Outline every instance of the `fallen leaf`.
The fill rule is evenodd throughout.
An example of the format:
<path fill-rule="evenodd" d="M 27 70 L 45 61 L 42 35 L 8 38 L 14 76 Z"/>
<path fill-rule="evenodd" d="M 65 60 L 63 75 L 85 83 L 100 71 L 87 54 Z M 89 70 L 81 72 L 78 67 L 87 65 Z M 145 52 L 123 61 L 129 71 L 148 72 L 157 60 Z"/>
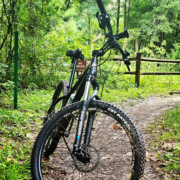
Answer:
<path fill-rule="evenodd" d="M 102 159 L 110 159 L 110 155 L 108 155 L 101 158 Z"/>
<path fill-rule="evenodd" d="M 129 156 L 132 156 L 132 152 L 129 152 L 125 155 Z"/>
<path fill-rule="evenodd" d="M 146 151 L 146 161 L 151 161 L 149 160 L 156 161 L 157 161 L 158 157 L 157 154 L 153 153 L 150 153 Z"/>
<path fill-rule="evenodd" d="M 162 147 L 163 149 L 167 150 L 171 150 L 178 145 L 176 144 L 178 143 L 167 143 L 165 142 Z"/>
<path fill-rule="evenodd" d="M 26 127 L 21 127 L 22 131 L 23 130 L 27 128 L 28 128 L 28 126 Z"/>
<path fill-rule="evenodd" d="M 9 162 L 12 160 L 9 158 L 8 157 L 6 161 Z"/>
<path fill-rule="evenodd" d="M 28 133 L 27 135 L 26 133 L 26 137 L 32 140 L 36 139 L 37 135 L 32 133 Z"/>
<path fill-rule="evenodd" d="M 123 129 L 119 126 L 114 124 L 113 126 L 112 124 L 113 129 L 118 129 L 122 130 Z"/>
<path fill-rule="evenodd" d="M 48 170 L 44 170 L 46 171 L 42 171 L 42 174 L 47 174 L 48 172 Z"/>
<path fill-rule="evenodd" d="M 165 174 L 163 177 L 164 180 L 168 180 L 172 177 L 168 174 Z"/>

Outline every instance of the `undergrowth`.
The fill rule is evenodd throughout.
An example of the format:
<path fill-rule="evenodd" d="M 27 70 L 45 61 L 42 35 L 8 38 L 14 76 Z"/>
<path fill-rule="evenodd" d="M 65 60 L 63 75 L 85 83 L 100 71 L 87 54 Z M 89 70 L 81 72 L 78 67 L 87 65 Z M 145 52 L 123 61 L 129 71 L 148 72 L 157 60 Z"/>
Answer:
<path fill-rule="evenodd" d="M 0 170 L 0 180 L 21 180 L 30 179 L 30 159 L 32 147 L 35 139 L 42 125 L 42 119 L 45 115 L 50 103 L 54 90 L 55 89 L 51 87 L 43 90 L 39 89 L 37 85 L 33 83 L 29 84 L 27 89 L 20 89 L 18 99 L 18 110 L 13 110 L 13 83 L 9 81 L 1 85 L 7 90 L 2 90 L 0 94 Z M 134 75 L 123 75 L 123 72 L 126 71 L 125 67 L 118 64 L 116 64 L 108 76 L 104 86 L 102 100 L 112 103 L 119 104 L 130 99 L 143 99 L 147 97 L 155 95 L 158 96 L 166 96 L 172 91 L 179 91 L 179 84 L 180 80 L 178 76 L 141 76 L 140 88 L 135 85 L 135 79 Z M 161 138 L 163 141 L 167 141 L 171 134 L 174 142 L 178 143 L 180 135 L 178 122 L 173 121 L 174 126 L 170 128 L 171 130 L 164 132 Z M 180 146 L 176 146 L 171 153 L 171 156 L 161 156 L 165 158 L 169 157 L 169 160 L 166 166 L 166 170 L 171 172 L 176 167 L 178 171 L 179 165 L 175 165 L 176 159 L 180 153 Z M 110 62 L 105 65 L 103 69 L 98 69 L 98 75 L 97 80 L 100 85 L 100 91 L 98 95 L 100 96 L 104 80 L 110 68 L 114 62 Z M 59 81 L 64 79 L 69 80 L 69 71 L 61 71 L 55 79 Z M 156 66 L 150 67 L 147 63 L 146 71 L 151 71 L 153 67 L 156 72 Z M 134 71 L 136 65 L 132 63 L 131 69 Z M 169 128 L 167 123 L 162 126 Z M 159 72 L 162 69 L 158 69 Z"/>
<path fill-rule="evenodd" d="M 167 174 L 169 174 L 169 178 L 172 180 L 180 179 L 180 128 L 180 104 L 173 109 L 174 110 L 169 110 L 165 112 L 161 119 L 149 127 L 149 130 L 152 132 L 154 137 L 152 143 L 151 141 L 152 149 L 154 149 L 158 154 L 157 162 L 158 161 L 160 161 L 160 166 L 159 171 L 160 169 L 160 175 Z"/>
<path fill-rule="evenodd" d="M 25 180 L 30 179 L 30 158 L 33 144 L 38 132 L 42 126 L 42 119 L 49 104 L 50 104 L 50 100 L 52 95 L 52 91 L 46 90 L 39 90 L 31 91 L 31 89 L 24 90 L 19 93 L 19 97 L 18 110 L 13 110 L 13 93 L 11 90 L 4 92 L 0 95 L 1 100 L 0 105 L 0 155 L 1 153 L 0 160 L 0 180 Z"/>

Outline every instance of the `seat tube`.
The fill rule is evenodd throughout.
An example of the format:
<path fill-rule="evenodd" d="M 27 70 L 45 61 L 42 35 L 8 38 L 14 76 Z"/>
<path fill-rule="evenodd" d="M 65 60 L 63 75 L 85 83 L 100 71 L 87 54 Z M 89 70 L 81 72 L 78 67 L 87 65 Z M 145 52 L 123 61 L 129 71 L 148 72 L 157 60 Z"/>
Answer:
<path fill-rule="evenodd" d="M 70 81 L 68 91 L 69 93 L 71 90 L 74 79 L 75 72 L 78 60 L 79 59 L 75 59 L 74 57 L 73 62 L 73 67 L 71 73 Z"/>

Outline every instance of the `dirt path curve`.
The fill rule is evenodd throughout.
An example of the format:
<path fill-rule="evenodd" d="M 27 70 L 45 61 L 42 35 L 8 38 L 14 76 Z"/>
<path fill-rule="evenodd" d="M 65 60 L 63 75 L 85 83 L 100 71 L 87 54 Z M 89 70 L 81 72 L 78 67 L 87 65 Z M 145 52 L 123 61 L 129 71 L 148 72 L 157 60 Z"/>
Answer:
<path fill-rule="evenodd" d="M 147 150 L 150 145 L 151 139 L 152 139 L 151 134 L 151 132 L 149 132 L 145 131 L 145 128 L 158 119 L 163 113 L 166 110 L 172 109 L 176 104 L 180 102 L 180 97 L 178 96 L 170 96 L 168 97 L 161 98 L 157 97 L 151 97 L 146 99 L 146 100 L 139 102 L 131 102 L 129 103 L 134 103 L 136 104 L 132 106 L 124 105 L 126 106 L 121 108 L 132 118 L 132 119 L 136 124 L 138 128 L 141 132 L 143 136 L 146 148 Z M 160 178 L 158 177 L 156 169 L 157 169 L 157 162 L 151 161 L 147 161 L 146 164 L 143 180 L 159 180 Z"/>

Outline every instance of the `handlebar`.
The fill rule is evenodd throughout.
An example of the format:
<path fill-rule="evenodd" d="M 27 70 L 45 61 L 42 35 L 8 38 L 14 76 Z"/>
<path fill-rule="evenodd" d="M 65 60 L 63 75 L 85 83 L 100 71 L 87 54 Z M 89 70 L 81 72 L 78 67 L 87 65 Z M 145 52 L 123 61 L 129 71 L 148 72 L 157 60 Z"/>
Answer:
<path fill-rule="evenodd" d="M 120 34 L 113 35 L 113 31 L 110 22 L 110 18 L 106 11 L 103 3 L 102 0 L 96 0 L 98 6 L 101 12 L 101 16 L 100 17 L 98 13 L 96 16 L 98 19 L 100 27 L 102 27 L 104 28 L 107 27 L 109 32 L 108 33 L 107 37 L 109 38 L 109 42 L 104 45 L 100 50 L 98 53 L 98 51 L 94 51 L 93 54 L 100 54 L 98 55 L 102 56 L 108 51 L 106 50 L 113 49 L 118 49 L 122 55 L 122 56 L 127 67 L 130 72 L 129 64 L 130 66 L 130 62 L 127 57 L 130 55 L 127 51 L 125 52 L 123 52 L 123 51 L 119 45 L 117 41 L 118 40 L 122 38 L 128 38 L 129 36 L 129 34 L 126 28 L 123 33 L 118 33 Z M 103 23 L 105 24 L 102 26 L 101 25 Z"/>
<path fill-rule="evenodd" d="M 98 12 L 96 15 L 96 16 L 98 19 L 100 28 L 105 29 L 106 26 L 108 28 L 108 32 L 106 35 L 107 38 L 108 36 L 108 40 L 100 50 L 94 50 L 92 54 L 94 56 L 95 54 L 98 58 L 98 56 L 102 56 L 110 49 L 118 49 L 122 55 L 124 62 L 126 65 L 129 71 L 130 71 L 129 67 L 130 63 L 127 57 L 130 55 L 127 51 L 124 52 L 119 45 L 117 41 L 118 40 L 122 38 L 128 38 L 129 36 L 129 34 L 126 28 L 124 31 L 124 32 L 117 34 L 113 35 L 113 32 L 112 27 L 110 22 L 110 18 L 106 11 L 103 3 L 102 0 L 96 0 L 98 6 L 101 12 L 101 14 L 100 16 Z M 80 52 L 82 52 L 81 49 L 77 49 L 76 51 L 68 50 L 66 53 L 66 55 L 71 57 L 72 58 L 78 58 L 82 60 L 84 59 L 84 55 Z"/>
<path fill-rule="evenodd" d="M 75 50 L 77 51 L 73 50 L 67 50 L 66 55 L 67 56 L 71 57 L 72 58 L 84 60 L 84 55 L 82 54 L 82 50 L 80 49 Z"/>

